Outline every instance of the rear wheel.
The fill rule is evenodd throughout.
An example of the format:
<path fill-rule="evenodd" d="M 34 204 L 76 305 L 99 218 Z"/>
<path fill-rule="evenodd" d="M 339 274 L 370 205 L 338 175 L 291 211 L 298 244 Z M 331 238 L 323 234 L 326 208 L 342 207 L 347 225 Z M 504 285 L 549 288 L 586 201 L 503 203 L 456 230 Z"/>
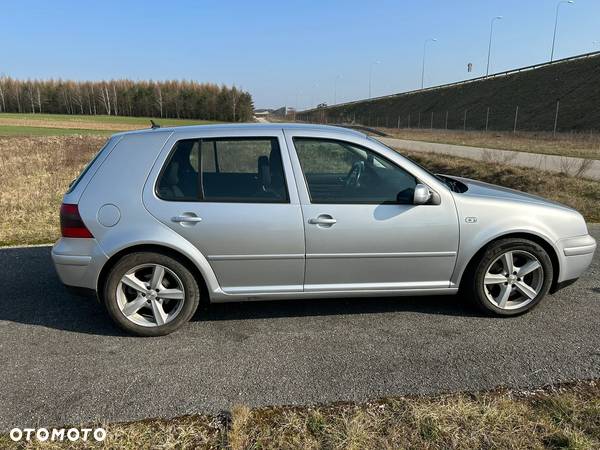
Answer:
<path fill-rule="evenodd" d="M 489 246 L 479 260 L 469 281 L 469 290 L 472 298 L 480 309 L 488 313 L 504 316 L 512 316 L 521 314 L 533 308 L 542 300 L 549 290 L 553 279 L 553 270 L 550 258 L 546 251 L 539 244 L 525 239 L 511 238 L 498 241 Z"/>
<path fill-rule="evenodd" d="M 142 252 L 124 256 L 110 271 L 104 289 L 104 298 L 109 315 L 125 331 L 142 336 L 157 336 L 169 334 L 177 329 L 192 317 L 198 306 L 200 295 L 198 285 L 192 273 L 183 265 L 173 258 L 158 253 Z"/>

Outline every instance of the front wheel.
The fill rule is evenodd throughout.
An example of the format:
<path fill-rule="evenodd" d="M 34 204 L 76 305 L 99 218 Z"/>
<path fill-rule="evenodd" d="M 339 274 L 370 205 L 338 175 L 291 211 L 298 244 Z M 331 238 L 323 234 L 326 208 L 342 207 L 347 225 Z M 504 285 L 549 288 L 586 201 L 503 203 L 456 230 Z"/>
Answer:
<path fill-rule="evenodd" d="M 469 281 L 471 296 L 477 305 L 485 312 L 502 316 L 515 316 L 530 310 L 538 304 L 545 296 L 549 290 L 553 279 L 553 269 L 549 254 L 537 243 L 524 239 L 510 238 L 497 241 L 491 245 L 480 258 Z"/>
<path fill-rule="evenodd" d="M 198 306 L 200 294 L 198 284 L 193 275 L 187 268 L 175 259 L 158 253 L 142 252 L 127 255 L 117 262 L 108 275 L 104 289 L 104 297 L 107 310 L 112 319 L 125 331 L 141 336 L 157 336 L 169 334 L 177 329 L 191 318 Z"/>

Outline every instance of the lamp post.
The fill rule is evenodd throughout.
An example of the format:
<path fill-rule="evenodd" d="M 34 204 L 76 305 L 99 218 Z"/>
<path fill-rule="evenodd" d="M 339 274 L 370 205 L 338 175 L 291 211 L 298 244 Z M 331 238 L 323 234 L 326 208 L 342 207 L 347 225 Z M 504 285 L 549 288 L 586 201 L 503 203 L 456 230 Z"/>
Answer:
<path fill-rule="evenodd" d="M 557 29 L 558 22 L 559 10 L 561 4 L 572 4 L 576 3 L 572 0 L 562 0 L 557 3 L 556 9 L 555 20 L 555 21 L 553 37 L 551 55 L 550 61 L 552 62 L 553 61 L 555 46 L 556 37 Z"/>
<path fill-rule="evenodd" d="M 339 74 L 335 76 L 334 81 L 334 100 L 333 105 L 336 105 L 337 103 L 337 80 L 343 78 Z"/>
<path fill-rule="evenodd" d="M 425 40 L 423 47 L 422 69 L 421 84 L 421 89 L 425 88 L 424 87 L 424 77 L 425 69 L 426 51 L 427 43 L 430 42 L 435 42 L 438 40 L 435 38 L 429 38 Z"/>
<path fill-rule="evenodd" d="M 310 103 L 311 103 L 310 107 L 313 108 L 315 105 L 316 107 L 315 96 L 315 91 L 319 86 L 318 82 L 317 84 L 316 82 L 313 86 L 311 93 L 311 99 Z"/>
<path fill-rule="evenodd" d="M 372 84 L 372 73 L 373 65 L 377 65 L 381 63 L 382 62 L 378 60 L 371 62 L 371 63 L 369 67 L 369 93 L 368 97 L 369 99 L 371 98 L 372 88 L 371 90 Z"/>
<path fill-rule="evenodd" d="M 492 44 L 493 28 L 494 23 L 496 20 L 500 20 L 504 17 L 500 16 L 497 16 L 491 19 L 490 28 L 489 42 L 488 49 L 487 65 L 486 72 L 486 78 L 489 74 L 490 62 L 491 48 Z"/>

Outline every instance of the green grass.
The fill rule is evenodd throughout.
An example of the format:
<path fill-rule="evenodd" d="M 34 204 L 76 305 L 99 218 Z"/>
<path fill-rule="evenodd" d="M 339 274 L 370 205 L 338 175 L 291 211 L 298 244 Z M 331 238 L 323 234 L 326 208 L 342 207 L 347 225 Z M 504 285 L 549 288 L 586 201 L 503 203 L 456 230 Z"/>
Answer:
<path fill-rule="evenodd" d="M 154 120 L 158 124 L 165 127 L 172 126 L 201 125 L 218 122 L 200 120 L 156 118 L 97 115 L 98 116 L 84 115 L 0 113 L 0 136 L 57 136 L 80 135 L 99 135 L 104 136 L 127 130 L 146 128 L 150 127 L 150 120 Z"/>
<path fill-rule="evenodd" d="M 18 126 L 6 126 L 0 125 L 0 136 L 58 136 L 81 135 L 96 135 L 109 136 L 115 133 L 116 131 L 95 130 L 85 129 L 52 128 L 40 127 Z"/>

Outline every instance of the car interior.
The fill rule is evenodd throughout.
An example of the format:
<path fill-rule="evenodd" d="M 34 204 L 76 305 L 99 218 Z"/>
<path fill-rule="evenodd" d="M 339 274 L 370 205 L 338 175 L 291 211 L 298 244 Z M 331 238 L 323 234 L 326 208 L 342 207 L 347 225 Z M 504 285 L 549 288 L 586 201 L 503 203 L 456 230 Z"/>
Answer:
<path fill-rule="evenodd" d="M 237 201 L 252 202 L 287 202 L 287 192 L 279 146 L 276 139 L 264 139 L 260 141 L 249 140 L 246 145 L 241 141 L 205 140 L 184 140 L 178 142 L 158 184 L 158 195 L 165 200 L 196 200 L 233 202 Z M 199 169 L 201 170 L 199 181 Z"/>

